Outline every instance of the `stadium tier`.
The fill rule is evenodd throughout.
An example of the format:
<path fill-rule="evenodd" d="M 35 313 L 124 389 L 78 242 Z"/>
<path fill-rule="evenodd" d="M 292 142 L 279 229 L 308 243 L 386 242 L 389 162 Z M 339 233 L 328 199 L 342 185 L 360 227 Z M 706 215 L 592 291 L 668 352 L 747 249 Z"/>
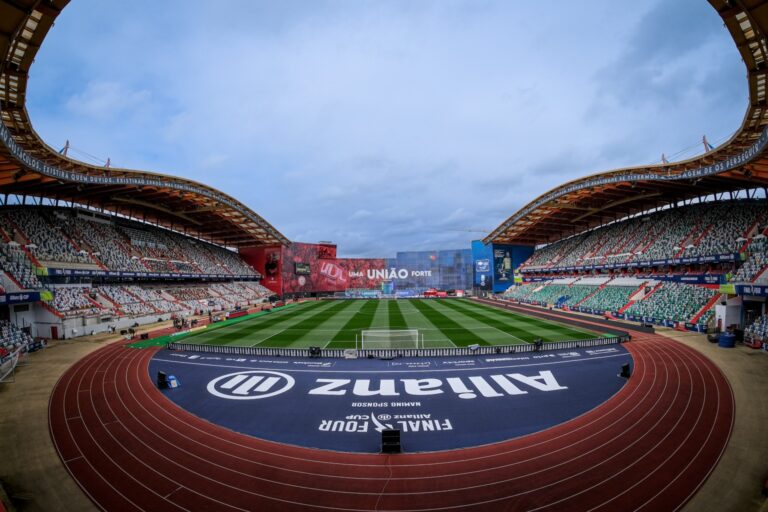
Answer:
<path fill-rule="evenodd" d="M 271 295 L 271 291 L 255 282 L 233 282 L 204 285 L 200 284 L 192 286 L 146 285 L 101 285 L 97 287 L 77 286 L 52 286 L 54 299 L 49 305 L 57 312 L 67 316 L 79 316 L 83 317 L 107 315 L 128 316 L 141 316 L 180 312 L 188 314 L 197 312 L 222 311 L 238 307 L 251 305 Z"/>
<path fill-rule="evenodd" d="M 695 324 L 701 328 L 714 322 L 713 298 L 717 295 L 711 286 L 730 282 L 760 285 L 768 279 L 767 207 L 764 199 L 719 201 L 669 208 L 618 222 L 543 246 L 521 261 L 514 248 L 494 256 L 493 271 L 508 272 L 505 258 L 515 261 L 523 279 L 536 282 L 508 289 L 505 296 L 516 300 L 596 313 L 609 312 L 631 318 Z M 43 306 L 59 319 L 118 317 L 135 318 L 224 310 L 253 303 L 273 293 L 256 282 L 268 268 L 266 251 L 245 259 L 233 251 L 162 228 L 77 208 L 31 207 L 8 207 L 0 209 L 0 285 L 5 293 L 25 291 L 52 292 L 52 301 Z M 304 266 L 284 265 L 277 283 L 270 275 L 271 288 L 288 293 L 334 292 L 349 297 L 416 296 L 446 289 L 466 291 L 469 287 L 463 276 L 470 267 L 466 251 L 405 253 L 392 260 L 334 259 L 335 249 L 319 258 L 321 245 L 293 244 L 277 261 L 305 261 Z M 100 275 L 118 277 L 124 274 L 131 278 L 154 280 L 176 276 L 186 280 L 215 277 L 223 282 L 170 286 L 155 282 L 124 283 L 99 280 Z M 642 284 L 660 286 L 653 294 L 636 293 Z M 66 276 L 88 276 L 92 278 L 69 284 Z"/>
<path fill-rule="evenodd" d="M 696 286 L 672 282 L 667 282 L 658 287 L 642 299 L 635 302 L 626 310 L 627 314 L 645 318 L 669 320 L 676 322 L 689 322 L 694 323 L 694 316 L 712 300 L 716 292 L 710 289 Z M 697 323 L 706 324 L 709 316 L 704 314 Z"/>
<path fill-rule="evenodd" d="M 115 217 L 109 217 L 75 209 L 35 208 L 0 209 L 0 224 L 3 228 L 2 252 L 8 260 L 14 260 L 13 255 L 8 254 L 12 246 L 20 247 L 22 251 L 28 254 L 31 265 L 51 268 L 82 269 L 150 273 L 232 276 L 259 278 L 259 274 L 234 253 L 225 249 L 169 231 Z M 25 274 L 21 269 L 11 269 L 14 274 Z"/>
<path fill-rule="evenodd" d="M 599 311 L 617 312 L 627 304 L 632 296 L 638 291 L 638 286 L 622 286 L 606 286 L 599 289 L 594 293 L 578 305 L 584 308 Z"/>
<path fill-rule="evenodd" d="M 654 323 L 677 322 L 707 326 L 713 318 L 714 299 L 720 296 L 716 289 L 670 281 L 668 282 L 619 277 L 614 279 L 606 278 L 605 283 L 599 286 L 581 284 L 589 278 L 568 279 L 560 278 L 550 281 L 524 284 L 520 286 L 513 286 L 504 293 L 505 298 L 521 302 L 571 309 L 600 314 L 620 315 Z M 557 284 L 566 282 L 570 284 Z"/>
<path fill-rule="evenodd" d="M 58 319 L 118 317 L 135 318 L 225 310 L 254 303 L 273 293 L 256 282 L 262 274 L 235 252 L 158 227 L 75 208 L 11 207 L 0 209 L 0 271 L 0 285 L 5 293 L 25 291 L 52 292 L 52 300 L 44 306 Z M 532 284 L 509 288 L 505 296 L 519 301 L 598 313 L 608 312 L 632 318 L 694 324 L 701 328 L 714 323 L 714 285 L 730 282 L 760 285 L 768 279 L 767 238 L 768 218 L 765 200 L 702 203 L 663 210 L 619 222 L 541 247 L 518 266 L 524 280 L 535 280 Z M 318 258 L 314 244 L 296 244 L 280 258 L 285 261 L 304 259 L 308 277 L 298 276 L 304 268 L 285 265 L 281 273 L 283 290 L 320 292 L 333 283 L 327 290 L 348 297 L 417 296 L 445 286 L 453 271 L 470 268 L 464 252 L 406 253 L 393 260 L 351 260 Z M 215 277 L 223 282 L 172 286 L 154 282 L 137 283 L 101 282 L 93 277 L 123 273 L 132 278 L 161 279 L 176 276 L 186 279 Z M 89 276 L 93 279 L 68 284 L 67 275 Z M 418 284 L 423 276 L 430 276 L 436 288 Z M 643 285 L 660 287 L 652 293 L 636 293 Z M 492 265 L 503 270 L 508 250 Z M 469 288 L 462 280 L 451 276 L 453 287 Z M 260 262 L 262 272 L 266 272 L 266 256 L 248 260 Z M 361 289 L 353 285 L 364 281 L 370 285 Z M 406 280 L 411 288 L 400 288 Z"/>
<path fill-rule="evenodd" d="M 737 289 L 760 294 L 768 280 L 768 206 L 765 198 L 727 201 L 712 201 L 663 209 L 617 222 L 540 247 L 518 269 L 522 285 L 510 287 L 503 295 L 512 300 L 600 314 L 607 312 L 624 318 L 672 326 L 678 324 L 699 330 L 724 327 L 740 320 L 732 315 L 717 317 L 715 306 L 721 296 L 723 305 Z"/>
<path fill-rule="evenodd" d="M 34 267 L 26 254 L 20 247 L 18 243 L 14 242 L 5 242 L 0 242 L 0 276 L 4 277 L 3 281 L 3 285 L 6 290 L 34 289 L 41 288 L 42 286 L 36 275 Z"/>
<path fill-rule="evenodd" d="M 762 343 L 768 342 L 768 315 L 762 315 L 745 328 L 745 340 L 752 342 L 756 341 Z"/>
<path fill-rule="evenodd" d="M 25 350 L 29 345 L 33 343 L 33 338 L 26 332 L 19 328 L 11 322 L 0 320 L 0 362 L 14 352 L 18 350 Z"/>
<path fill-rule="evenodd" d="M 78 208 L 28 207 L 15 206 L 0 208 L 0 304 L 27 304 L 12 307 L 16 322 L 26 322 L 34 335 L 45 337 L 69 337 L 107 330 L 116 325 L 122 327 L 182 316 L 247 307 L 262 301 L 274 293 L 257 282 L 262 276 L 234 251 L 155 226 Z"/>
<path fill-rule="evenodd" d="M 743 265 L 737 271 L 733 279 L 734 282 L 746 282 L 761 285 L 768 285 L 768 238 L 763 234 L 760 239 L 753 240 L 747 249 L 747 258 Z"/>
<path fill-rule="evenodd" d="M 675 259 L 685 259 L 710 256 L 732 255 L 748 248 L 747 241 L 760 233 L 760 227 L 765 225 L 768 208 L 765 200 L 705 203 L 668 209 L 623 221 L 550 244 L 536 251 L 520 268 L 524 271 L 552 270 L 599 265 L 629 266 L 634 263 Z"/>

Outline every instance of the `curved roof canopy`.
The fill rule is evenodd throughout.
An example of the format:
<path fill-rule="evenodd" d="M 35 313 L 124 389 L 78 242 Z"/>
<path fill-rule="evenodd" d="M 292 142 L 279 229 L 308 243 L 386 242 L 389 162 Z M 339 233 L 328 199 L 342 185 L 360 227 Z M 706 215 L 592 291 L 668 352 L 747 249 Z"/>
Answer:
<path fill-rule="evenodd" d="M 149 172 L 93 166 L 65 157 L 44 143 L 32 127 L 25 105 L 26 89 L 29 69 L 38 50 L 54 21 L 70 0 L 0 0 L 0 108 L 2 115 L 0 126 L 0 194 L 13 194 L 79 203 L 161 225 L 226 246 L 247 246 L 290 243 L 283 235 L 256 213 L 235 199 L 211 187 L 186 179 Z"/>
<path fill-rule="evenodd" d="M 747 67 L 750 101 L 744 120 L 739 130 L 721 147 L 692 159 L 670 164 L 618 169 L 589 176 L 568 182 L 538 197 L 511 216 L 485 238 L 484 242 L 533 245 L 551 242 L 624 217 L 683 200 L 741 190 L 768 187 L 768 130 L 768 105 L 766 96 L 768 84 L 768 3 L 764 0 L 708 0 L 725 22 Z"/>

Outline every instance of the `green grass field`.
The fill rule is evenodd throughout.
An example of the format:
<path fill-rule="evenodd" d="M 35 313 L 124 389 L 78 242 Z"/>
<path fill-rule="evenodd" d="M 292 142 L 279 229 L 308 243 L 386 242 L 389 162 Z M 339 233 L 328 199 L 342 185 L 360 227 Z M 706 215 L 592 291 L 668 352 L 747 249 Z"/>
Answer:
<path fill-rule="evenodd" d="M 308 302 L 219 327 L 215 326 L 183 339 L 185 343 L 261 347 L 280 347 L 303 348 L 314 346 L 329 348 L 353 348 L 362 330 L 373 329 L 418 329 L 423 338 L 425 347 L 444 347 L 478 345 L 509 345 L 530 343 L 539 338 L 546 342 L 595 338 L 600 334 L 549 321 L 496 309 L 465 299 L 400 299 L 396 300 L 341 300 Z"/>

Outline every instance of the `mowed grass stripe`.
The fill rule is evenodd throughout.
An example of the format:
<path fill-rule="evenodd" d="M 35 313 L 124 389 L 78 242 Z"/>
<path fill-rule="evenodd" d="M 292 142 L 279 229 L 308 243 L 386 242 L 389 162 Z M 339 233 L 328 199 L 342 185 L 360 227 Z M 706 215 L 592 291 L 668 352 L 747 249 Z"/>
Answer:
<path fill-rule="evenodd" d="M 561 330 L 570 334 L 570 339 L 587 339 L 601 337 L 599 333 L 590 330 L 586 328 L 572 326 L 563 322 L 535 317 L 518 312 L 504 310 L 486 305 L 476 303 L 473 301 L 467 300 L 463 302 L 472 307 L 478 307 L 488 311 L 497 312 L 502 315 L 508 314 L 524 321 L 529 321 L 538 322 L 551 328 L 556 328 Z"/>
<path fill-rule="evenodd" d="M 470 309 L 459 306 L 454 300 L 445 300 L 441 302 L 442 305 L 455 311 L 460 314 L 465 315 L 483 324 L 498 330 L 514 338 L 511 344 L 528 344 L 536 338 L 526 331 L 515 325 L 503 321 L 499 319 L 493 318 Z M 532 337 L 529 341 L 528 337 Z"/>
<path fill-rule="evenodd" d="M 360 309 L 356 315 L 350 318 L 347 322 L 331 340 L 326 348 L 354 348 L 355 338 L 355 334 L 370 327 L 373 321 L 376 311 L 379 306 L 379 301 L 375 300 L 367 300 Z"/>
<path fill-rule="evenodd" d="M 403 315 L 397 300 L 388 300 L 389 324 L 389 329 L 393 330 L 400 329 L 407 329 L 408 325 Z"/>
<path fill-rule="evenodd" d="M 448 347 L 452 347 L 456 345 L 438 329 L 415 307 L 413 300 L 398 300 L 398 305 L 403 315 L 407 320 L 408 328 L 413 329 L 418 329 L 422 338 L 425 347 L 429 348 Z"/>
<path fill-rule="evenodd" d="M 482 315 L 502 319 L 508 323 L 518 326 L 533 335 L 533 338 L 521 336 L 520 337 L 532 342 L 534 339 L 541 338 L 547 341 L 558 341 L 568 339 L 588 339 L 598 337 L 598 333 L 593 333 L 569 327 L 562 324 L 502 310 L 465 300 L 456 301 L 461 305 Z"/>
<path fill-rule="evenodd" d="M 456 301 L 447 300 L 442 302 L 446 308 L 450 308 L 458 313 L 472 318 L 483 325 L 505 333 L 515 339 L 514 343 L 531 343 L 535 340 L 540 338 L 546 341 L 551 341 L 557 339 L 562 339 L 563 336 L 568 337 L 568 333 L 564 331 L 561 332 L 557 327 L 552 328 L 545 323 L 538 322 L 534 323 L 523 321 L 511 316 L 507 316 L 486 314 L 486 312 L 472 308 L 464 307 Z"/>
<path fill-rule="evenodd" d="M 456 322 L 437 310 L 425 300 L 417 300 L 411 303 L 438 329 L 453 343 L 458 346 L 466 346 L 474 344 L 485 345 L 489 345 L 488 342 L 463 327 Z"/>
<path fill-rule="evenodd" d="M 321 324 L 329 320 L 342 311 L 350 307 L 355 302 L 350 300 L 343 300 L 335 303 L 331 306 L 313 314 L 305 318 L 289 328 L 270 337 L 254 346 L 263 347 L 284 347 L 289 346 L 300 337 L 308 333 L 308 331 L 318 328 Z"/>
<path fill-rule="evenodd" d="M 466 329 L 483 339 L 490 345 L 499 345 L 522 344 L 527 343 L 520 339 L 506 332 L 485 324 L 478 319 L 461 311 L 457 311 L 445 305 L 446 300 L 432 300 L 430 303 L 435 309 L 453 320 Z"/>
<path fill-rule="evenodd" d="M 350 301 L 347 307 L 319 319 L 319 323 L 311 328 L 302 327 L 298 324 L 279 330 L 260 340 L 252 346 L 271 347 L 305 348 L 311 346 L 326 346 L 331 338 L 341 329 L 348 319 L 357 315 L 363 303 L 358 301 Z"/>
<path fill-rule="evenodd" d="M 325 308 L 329 305 L 319 302 L 315 303 L 311 303 L 305 307 L 301 305 L 265 315 L 252 320 L 239 323 L 229 327 L 221 328 L 211 332 L 202 331 L 199 335 L 190 338 L 194 343 L 215 344 L 225 344 L 242 339 L 249 334 L 263 330 L 290 320 L 295 320 L 298 315 L 302 315 L 319 308 Z"/>

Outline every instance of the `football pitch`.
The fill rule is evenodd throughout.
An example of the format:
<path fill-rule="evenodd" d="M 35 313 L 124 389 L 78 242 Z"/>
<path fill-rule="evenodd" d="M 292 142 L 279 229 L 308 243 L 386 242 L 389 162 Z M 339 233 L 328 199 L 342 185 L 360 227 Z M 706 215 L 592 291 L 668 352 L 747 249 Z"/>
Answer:
<path fill-rule="evenodd" d="M 467 299 L 399 299 L 395 300 L 335 300 L 311 301 L 280 309 L 248 319 L 206 329 L 184 339 L 188 343 L 274 348 L 306 348 L 312 346 L 327 348 L 353 348 L 362 331 L 376 329 L 417 329 L 423 338 L 424 347 L 431 348 L 477 345 L 524 345 L 540 339 L 546 342 L 596 338 L 601 334 L 570 326 L 485 306 Z"/>

